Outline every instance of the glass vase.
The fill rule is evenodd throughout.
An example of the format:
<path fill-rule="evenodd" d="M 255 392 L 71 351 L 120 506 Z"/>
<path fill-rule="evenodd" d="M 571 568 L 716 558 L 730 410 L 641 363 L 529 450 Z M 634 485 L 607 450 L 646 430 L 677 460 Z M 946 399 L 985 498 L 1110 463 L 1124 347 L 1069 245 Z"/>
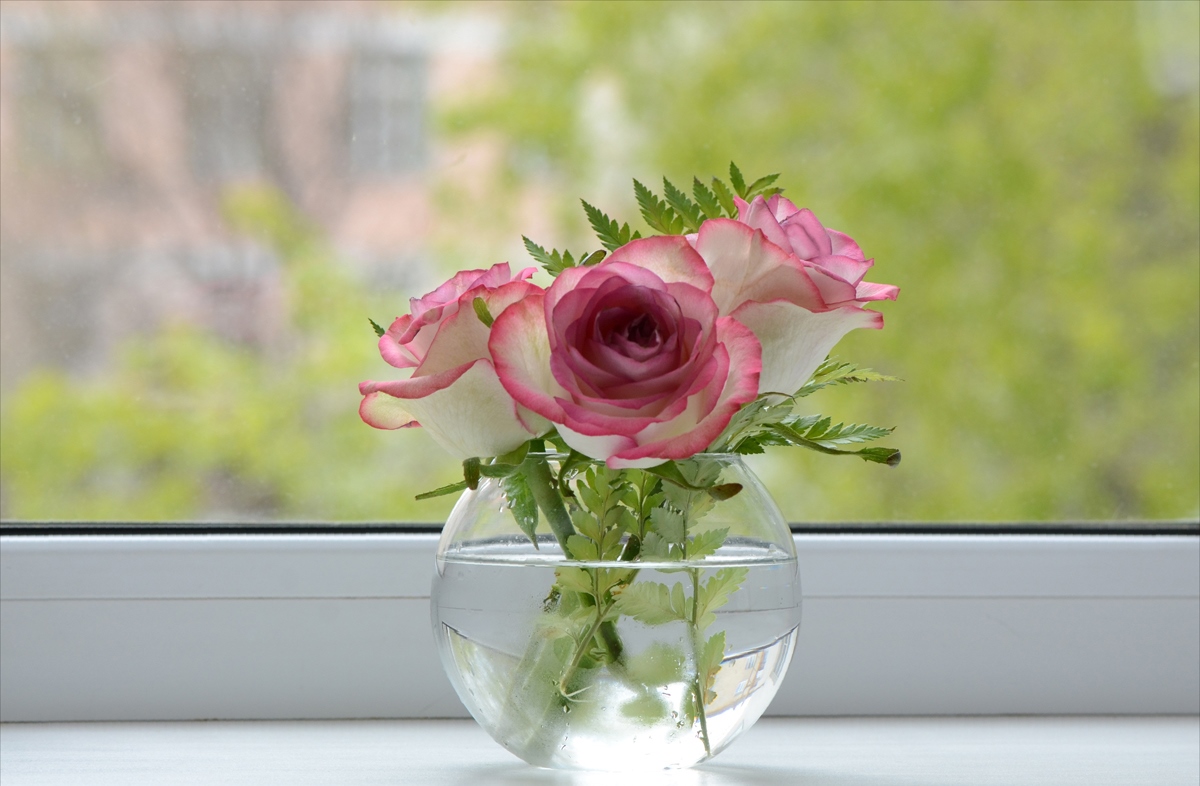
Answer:
<path fill-rule="evenodd" d="M 737 455 L 704 454 L 660 468 L 613 470 L 575 455 L 529 454 L 517 468 L 485 467 L 477 489 L 464 492 L 448 519 L 438 548 L 432 592 L 432 622 L 443 665 L 461 700 L 481 726 L 499 743 L 530 764 L 550 768 L 600 770 L 650 770 L 689 767 L 713 757 L 747 730 L 764 712 L 781 684 L 795 649 L 799 620 L 799 583 L 792 535 L 767 490 Z"/>

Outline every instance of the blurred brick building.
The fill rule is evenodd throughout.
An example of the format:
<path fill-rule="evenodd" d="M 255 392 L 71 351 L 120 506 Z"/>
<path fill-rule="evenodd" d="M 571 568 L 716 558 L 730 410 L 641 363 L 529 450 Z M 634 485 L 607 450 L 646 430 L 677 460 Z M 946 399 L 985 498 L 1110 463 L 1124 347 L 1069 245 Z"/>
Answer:
<path fill-rule="evenodd" d="M 231 232 L 221 216 L 222 195 L 239 183 L 266 183 L 279 190 L 327 236 L 342 258 L 375 287 L 402 288 L 421 276 L 431 209 L 425 175 L 431 157 L 428 124 L 430 82 L 461 80 L 462 57 L 445 41 L 458 36 L 393 4 L 349 1 L 159 2 L 5 0 L 0 9 L 0 373 L 6 389 L 36 365 L 47 363 L 83 372 L 99 367 L 120 338 L 176 320 L 203 325 L 238 341 L 268 345 L 282 327 L 278 264 L 271 251 Z"/>

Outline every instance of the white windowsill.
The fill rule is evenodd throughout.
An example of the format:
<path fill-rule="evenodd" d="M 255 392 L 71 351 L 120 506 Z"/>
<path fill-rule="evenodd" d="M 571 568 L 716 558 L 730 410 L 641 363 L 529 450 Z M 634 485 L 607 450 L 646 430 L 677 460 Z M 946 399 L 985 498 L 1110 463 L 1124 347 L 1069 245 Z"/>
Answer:
<path fill-rule="evenodd" d="M 440 669 L 428 623 L 428 593 L 436 535 L 7 536 L 0 543 L 0 720 L 33 721 L 465 717 L 465 713 Z M 798 653 L 770 713 L 776 715 L 1194 714 L 1200 712 L 1200 539 L 1193 536 L 1030 536 L 798 535 L 804 605 Z"/>
<path fill-rule="evenodd" d="M 534 769 L 507 753 L 471 721 L 351 721 L 83 724 L 10 724 L 0 727 L 0 754 L 5 786 L 173 786 L 177 784 L 220 783 L 232 786 L 402 784 L 426 786 L 473 784 L 679 784 L 713 786 L 795 784 L 814 786 L 880 786 L 884 784 L 921 784 L 925 786 L 1133 786 L 1192 786 L 1200 780 L 1200 719 L 1195 717 L 1007 718 L 920 718 L 764 719 L 711 762 L 693 770 L 637 776 L 556 772 Z"/>

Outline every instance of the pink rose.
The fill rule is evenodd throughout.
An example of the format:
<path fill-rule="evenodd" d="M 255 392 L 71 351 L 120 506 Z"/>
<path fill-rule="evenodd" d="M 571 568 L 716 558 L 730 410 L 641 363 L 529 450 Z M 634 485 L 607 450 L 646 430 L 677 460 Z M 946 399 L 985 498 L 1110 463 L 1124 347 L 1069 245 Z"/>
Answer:
<path fill-rule="evenodd" d="M 462 295 L 477 289 L 493 290 L 513 280 L 527 281 L 535 272 L 535 268 L 525 268 L 513 278 L 508 263 L 500 263 L 487 270 L 474 270 L 460 271 L 451 279 L 423 297 L 410 299 L 410 314 L 397 318 L 378 342 L 383 359 L 397 368 L 419 367 L 442 322 L 457 313 Z M 474 295 L 465 303 L 470 311 Z"/>
<path fill-rule="evenodd" d="M 762 347 L 761 392 L 792 393 L 803 385 L 840 339 L 854 328 L 882 328 L 882 314 L 862 308 L 862 302 L 897 296 L 897 287 L 861 282 L 873 262 L 864 258 L 857 245 L 846 235 L 822 228 L 810 211 L 798 211 L 791 203 L 777 196 L 768 201 L 758 197 L 749 205 L 739 199 L 740 220 L 716 219 L 703 222 L 698 233 L 687 238 L 711 269 L 715 282 L 712 292 L 721 314 L 732 316 L 755 333 Z"/>
<path fill-rule="evenodd" d="M 766 239 L 800 259 L 819 290 L 826 305 L 832 307 L 846 303 L 896 299 L 899 291 L 896 286 L 864 282 L 863 278 L 875 261 L 867 259 L 855 241 L 843 233 L 825 228 L 809 209 L 800 209 L 778 194 L 766 199 L 758 195 L 750 204 L 736 197 L 739 221 L 763 232 Z"/>
<path fill-rule="evenodd" d="M 549 423 L 515 402 L 501 386 L 488 351 L 489 329 L 474 312 L 473 299 L 482 298 L 494 318 L 509 306 L 535 294 L 540 297 L 542 290 L 528 281 L 534 270 L 528 267 L 513 277 L 506 262 L 485 270 L 463 271 L 428 295 L 411 301 L 411 314 L 397 318 L 378 342 L 382 357 L 397 368 L 415 368 L 409 379 L 361 383 L 360 417 L 370 425 L 384 430 L 422 425 L 443 448 L 458 458 L 494 456 L 514 450 L 527 440 L 548 430 Z"/>
<path fill-rule="evenodd" d="M 667 460 L 687 458 L 708 448 L 740 406 L 757 396 L 760 348 L 752 332 L 731 317 L 721 317 L 712 296 L 713 278 L 703 260 L 681 236 L 663 236 L 637 240 L 621 248 L 599 265 L 566 269 L 545 293 L 533 293 L 511 306 L 496 319 L 489 345 L 501 383 L 517 402 L 558 425 L 559 434 L 573 448 L 614 468 L 649 467 Z"/>

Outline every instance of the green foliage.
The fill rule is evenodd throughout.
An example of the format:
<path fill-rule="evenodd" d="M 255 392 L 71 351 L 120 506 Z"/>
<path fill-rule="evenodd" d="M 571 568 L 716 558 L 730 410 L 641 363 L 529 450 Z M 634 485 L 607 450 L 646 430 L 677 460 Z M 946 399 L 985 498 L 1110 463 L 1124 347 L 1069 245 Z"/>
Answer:
<path fill-rule="evenodd" d="M 777 422 L 764 420 L 749 425 L 742 436 L 729 448 L 735 453 L 762 453 L 765 446 L 784 445 L 803 447 L 831 455 L 854 455 L 866 461 L 896 466 L 900 461 L 900 451 L 888 448 L 871 448 L 855 450 L 843 450 L 832 446 L 869 441 L 890 434 L 893 429 L 859 424 L 832 424 L 829 417 L 815 415 L 802 417 L 789 416 Z"/>
<path fill-rule="evenodd" d="M 473 457 L 462 461 L 464 481 L 468 489 L 473 490 L 477 489 L 482 474 L 480 459 Z"/>
<path fill-rule="evenodd" d="M 382 337 L 386 333 L 386 329 L 379 325 L 373 319 L 367 318 L 372 327 L 377 337 Z"/>
<path fill-rule="evenodd" d="M 748 568 L 726 568 L 718 571 L 701 586 L 696 606 L 695 624 L 701 629 L 705 629 L 715 621 L 715 611 L 727 604 L 732 594 L 737 591 L 748 574 Z"/>
<path fill-rule="evenodd" d="M 723 217 L 725 208 L 715 193 L 704 185 L 699 179 L 693 177 L 693 195 L 699 209 L 706 218 Z"/>
<path fill-rule="evenodd" d="M 712 180 L 713 192 L 721 207 L 725 212 L 727 217 L 735 218 L 738 213 L 737 207 L 733 195 L 725 184 L 717 178 L 715 176 Z M 699 202 L 702 198 L 698 195 L 697 199 Z M 716 214 L 710 214 L 711 217 L 716 217 Z"/>
<path fill-rule="evenodd" d="M 634 178 L 635 197 L 640 209 L 643 219 L 650 228 L 661 234 L 668 235 L 674 235 L 683 234 L 685 228 L 684 219 L 676 214 L 669 204 L 656 196 L 646 187 Z"/>
<path fill-rule="evenodd" d="M 481 297 L 475 297 L 472 302 L 473 310 L 478 318 L 485 326 L 490 328 L 494 322 L 494 318 L 491 314 L 485 300 Z"/>
<path fill-rule="evenodd" d="M 641 238 L 640 233 L 631 230 L 628 223 L 620 224 L 595 207 L 585 201 L 581 201 L 590 224 L 604 248 L 609 251 L 613 251 L 635 239 Z M 603 258 L 603 252 L 595 252 L 601 255 L 592 262 L 590 256 L 583 264 L 594 264 Z"/>
<path fill-rule="evenodd" d="M 461 493 L 468 488 L 468 482 L 466 480 L 444 485 L 429 491 L 421 493 L 415 496 L 416 500 L 421 501 L 438 497 Z"/>
<path fill-rule="evenodd" d="M 593 575 L 590 571 L 581 568 L 565 567 L 556 570 L 555 574 L 558 587 L 565 591 L 572 591 L 590 596 L 594 594 L 595 590 Z M 578 555 L 572 555 L 581 560 Z"/>
<path fill-rule="evenodd" d="M 667 204 L 669 204 L 681 221 L 688 232 L 696 232 L 705 217 L 700 207 L 664 177 L 663 186 Z"/>
<path fill-rule="evenodd" d="M 831 424 L 830 418 L 817 415 L 800 418 L 788 418 L 781 422 L 759 424 L 758 429 L 752 434 L 741 438 L 731 449 L 738 453 L 761 453 L 764 446 L 783 445 L 802 447 L 830 455 L 854 455 L 866 461 L 894 466 L 899 465 L 901 453 L 895 449 L 878 447 L 854 450 L 842 450 L 832 445 L 869 441 L 890 434 L 893 429 L 859 424 Z"/>
<path fill-rule="evenodd" d="M 572 453 L 562 459 L 557 475 L 558 497 L 568 506 L 574 532 L 562 540 L 565 555 L 576 562 L 555 569 L 555 583 L 543 606 L 542 631 L 553 631 L 551 667 L 538 672 L 537 680 L 554 680 L 558 692 L 547 712 L 587 708 L 585 696 L 596 669 L 607 666 L 634 691 L 619 709 L 627 717 L 647 724 L 662 720 L 669 708 L 653 686 L 687 680 L 689 693 L 681 700 L 682 723 L 700 723 L 700 738 L 709 746 L 704 705 L 717 699 L 712 687 L 724 656 L 724 631 L 705 639 L 702 633 L 716 621 L 716 615 L 748 577 L 748 568 L 722 568 L 701 583 L 702 566 L 696 562 L 717 553 L 729 534 L 728 526 L 698 530 L 694 525 L 721 499 L 728 499 L 740 491 L 738 484 L 720 484 L 720 462 L 689 459 L 649 470 L 615 470 Z M 648 625 L 681 624 L 687 632 L 691 664 L 683 648 L 658 644 L 630 658 L 616 626 L 623 617 Z M 544 466 L 544 459 L 532 453 L 518 467 L 509 467 L 502 483 L 525 477 L 533 466 Z M 684 574 L 672 583 L 648 581 L 640 573 L 650 567 L 663 573 Z M 536 636 L 523 662 L 542 663 L 546 643 Z M 505 463 L 478 463 L 484 475 Z"/>
<path fill-rule="evenodd" d="M 693 199 L 664 176 L 663 181 L 664 198 L 660 198 L 635 178 L 633 182 L 635 197 L 643 218 L 650 228 L 662 234 L 673 235 L 696 232 L 705 219 L 737 216 L 737 208 L 729 188 L 717 177 L 712 178 L 712 190 L 705 186 L 697 177 L 693 177 Z M 739 170 L 731 161 L 730 176 L 738 197 L 749 200 L 760 194 L 768 197 L 783 190 L 769 187 L 780 175 L 774 174 L 759 178 L 747 187 Z M 603 219 L 611 223 L 600 225 L 615 228 L 615 222 L 604 215 Z M 593 220 L 592 225 L 600 233 L 597 221 Z"/>
<path fill-rule="evenodd" d="M 538 521 L 538 508 L 527 478 L 523 473 L 514 473 L 501 479 L 500 483 L 505 495 L 506 503 L 512 512 L 519 527 L 529 538 L 532 543 L 537 547 L 536 532 Z"/>
<path fill-rule="evenodd" d="M 827 358 L 813 376 L 794 396 L 765 392 L 737 412 L 714 444 L 714 450 L 746 454 L 761 454 L 768 446 L 797 446 L 832 455 L 854 455 L 866 461 L 894 466 L 899 464 L 901 455 L 898 450 L 878 447 L 855 450 L 844 450 L 835 446 L 871 441 L 888 435 L 895 429 L 861 424 L 834 423 L 830 417 L 819 415 L 799 415 L 794 412 L 795 401 L 827 386 L 869 381 L 890 381 L 894 378 Z"/>
<path fill-rule="evenodd" d="M 805 397 L 817 391 L 830 386 L 872 381 L 900 381 L 898 378 L 881 374 L 868 369 L 858 367 L 850 363 L 841 362 L 831 357 L 825 360 L 818 368 L 810 380 L 795 393 L 795 397 Z"/>
<path fill-rule="evenodd" d="M 678 582 L 671 585 L 655 582 L 639 582 L 626 587 L 617 598 L 616 608 L 618 612 L 648 625 L 658 625 L 676 621 L 688 621 L 690 606 L 683 589 L 683 584 Z"/>
<path fill-rule="evenodd" d="M 720 670 L 725 648 L 725 631 L 719 631 L 707 640 L 697 658 L 697 669 L 699 678 L 703 687 L 705 704 L 716 700 L 716 694 L 712 689 L 717 674 Z"/>
<path fill-rule="evenodd" d="M 687 558 L 695 560 L 702 559 L 715 553 L 725 541 L 729 532 L 729 528 L 725 527 L 697 533 L 687 548 Z"/>
<path fill-rule="evenodd" d="M 829 447 L 841 444 L 859 443 L 885 437 L 895 429 L 888 427 L 879 427 L 862 424 L 833 424 L 830 417 L 811 414 L 780 425 L 787 426 L 787 431 L 805 439 Z"/>
<path fill-rule="evenodd" d="M 745 199 L 748 191 L 742 175 L 735 163 L 731 162 L 729 169 L 730 180 L 738 196 Z"/>
<path fill-rule="evenodd" d="M 527 237 L 522 236 L 523 243 L 529 254 L 552 276 L 557 276 L 570 267 L 574 267 L 579 264 L 569 251 L 560 252 L 556 249 L 548 252 L 541 246 L 535 243 Z"/>
<path fill-rule="evenodd" d="M 686 537 L 686 521 L 684 514 L 672 507 L 663 506 L 654 509 L 651 513 L 651 521 L 655 531 L 667 544 L 684 544 Z"/>
<path fill-rule="evenodd" d="M 742 174 L 734 162 L 730 162 L 730 180 L 737 195 L 747 202 L 751 201 L 756 196 L 760 195 L 767 197 L 782 191 L 782 189 L 769 187 L 779 178 L 779 173 L 772 174 L 758 178 L 748 185 L 744 181 Z"/>
<path fill-rule="evenodd" d="M 677 647 L 670 646 L 662 642 L 654 642 L 638 655 L 630 659 L 628 667 L 630 673 L 637 682 L 648 685 L 665 685 L 682 680 L 685 674 L 686 659 L 682 651 Z"/>
<path fill-rule="evenodd" d="M 621 713 L 626 717 L 640 722 L 649 726 L 663 719 L 669 711 L 669 706 L 662 697 L 654 693 L 644 693 L 621 705 Z"/>

